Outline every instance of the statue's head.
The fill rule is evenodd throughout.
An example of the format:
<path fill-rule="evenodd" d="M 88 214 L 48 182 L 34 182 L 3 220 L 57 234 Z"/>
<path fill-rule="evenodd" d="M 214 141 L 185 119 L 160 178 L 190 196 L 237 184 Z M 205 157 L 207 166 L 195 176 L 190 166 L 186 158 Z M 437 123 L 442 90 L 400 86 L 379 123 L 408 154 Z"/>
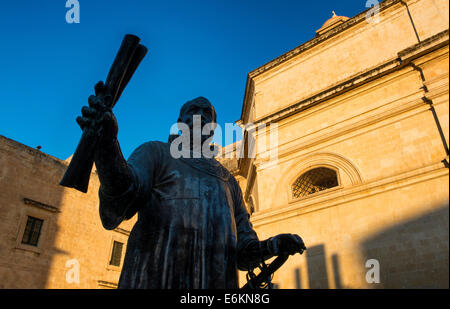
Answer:
<path fill-rule="evenodd" d="M 210 158 L 215 155 L 216 151 L 215 147 L 211 145 L 215 130 L 217 126 L 215 109 L 209 101 L 203 97 L 199 97 L 185 103 L 181 108 L 177 123 L 178 133 L 171 133 L 168 141 L 171 145 L 171 152 L 175 151 L 174 157 L 179 157 L 179 151 L 188 153 L 198 154 L 205 157 Z M 186 153 L 180 155 L 185 157 Z"/>
<path fill-rule="evenodd" d="M 208 99 L 202 97 L 198 97 L 185 103 L 181 108 L 178 120 L 178 122 L 182 122 L 188 125 L 193 122 L 193 115 L 200 115 L 202 119 L 201 118 L 203 124 L 210 123 L 216 123 L 216 113 L 214 108 Z"/>
<path fill-rule="evenodd" d="M 213 129 L 211 130 L 207 130 L 209 134 L 202 135 L 201 140 L 204 141 L 214 135 L 214 130 L 213 130 L 216 126 L 216 113 L 214 108 L 207 98 L 202 97 L 198 97 L 185 103 L 181 108 L 178 120 L 179 123 L 184 123 L 190 128 L 191 136 L 194 132 L 194 115 L 201 120 L 201 125 L 200 130 L 202 130 L 206 124 L 211 124 Z M 205 131 L 202 132 L 205 133 Z"/>

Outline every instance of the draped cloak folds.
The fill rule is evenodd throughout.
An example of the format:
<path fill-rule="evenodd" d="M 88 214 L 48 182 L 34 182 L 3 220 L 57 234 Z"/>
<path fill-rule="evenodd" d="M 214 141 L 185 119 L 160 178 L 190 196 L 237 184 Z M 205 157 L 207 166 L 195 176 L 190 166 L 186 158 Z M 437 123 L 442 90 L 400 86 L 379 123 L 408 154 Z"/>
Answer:
<path fill-rule="evenodd" d="M 119 282 L 119 288 L 177 288 L 181 289 L 204 288 L 238 288 L 237 268 L 245 269 L 238 260 L 238 253 L 252 241 L 259 240 L 249 221 L 249 216 L 243 202 L 241 191 L 234 177 L 215 159 L 197 158 L 173 158 L 170 153 L 170 144 L 161 142 L 148 142 L 137 148 L 132 154 L 127 162 L 134 180 L 128 190 L 119 196 L 107 196 L 100 187 L 100 217 L 105 229 L 114 229 L 124 220 L 129 219 L 138 212 L 138 219 L 129 236 L 123 267 Z"/>

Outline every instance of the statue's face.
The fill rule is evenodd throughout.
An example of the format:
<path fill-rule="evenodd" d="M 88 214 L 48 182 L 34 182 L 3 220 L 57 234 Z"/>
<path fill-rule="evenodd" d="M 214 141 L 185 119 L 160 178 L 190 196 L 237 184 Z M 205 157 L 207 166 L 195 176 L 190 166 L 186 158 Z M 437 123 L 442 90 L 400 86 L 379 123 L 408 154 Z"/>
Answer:
<path fill-rule="evenodd" d="M 187 108 L 182 115 L 180 121 L 181 122 L 185 123 L 191 130 L 192 131 L 194 123 L 194 115 L 202 116 L 201 117 L 201 123 L 202 129 L 205 124 L 213 122 L 213 118 L 212 111 L 209 107 L 205 107 L 199 106 L 195 104 L 193 104 L 188 107 Z"/>
<path fill-rule="evenodd" d="M 180 115 L 179 122 L 185 123 L 189 127 L 190 131 L 191 138 L 193 138 L 193 134 L 197 133 L 201 134 L 200 140 L 203 142 L 210 138 L 214 135 L 214 130 L 213 130 L 216 126 L 212 107 L 205 104 L 197 104 L 196 101 L 183 106 L 183 113 Z M 194 115 L 198 119 L 200 119 L 200 126 L 199 130 L 195 131 L 194 128 Z M 211 130 L 204 130 L 203 129 L 206 124 L 213 124 Z M 206 134 L 202 134 L 201 135 L 202 130 Z"/>

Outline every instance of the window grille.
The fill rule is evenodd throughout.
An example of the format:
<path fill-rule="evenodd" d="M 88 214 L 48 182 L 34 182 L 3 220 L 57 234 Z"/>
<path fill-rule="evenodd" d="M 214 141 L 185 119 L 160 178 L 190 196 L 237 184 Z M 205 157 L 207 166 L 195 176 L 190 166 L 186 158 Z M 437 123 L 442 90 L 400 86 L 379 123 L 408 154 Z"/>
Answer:
<path fill-rule="evenodd" d="M 336 171 L 332 169 L 323 167 L 319 167 L 311 170 L 303 174 L 298 178 L 296 180 L 292 186 L 292 198 L 299 198 L 321 191 L 332 188 L 338 186 L 338 180 Z"/>
<path fill-rule="evenodd" d="M 26 225 L 22 239 L 22 243 L 25 244 L 37 247 L 43 223 L 43 220 L 34 217 L 28 216 Z"/>

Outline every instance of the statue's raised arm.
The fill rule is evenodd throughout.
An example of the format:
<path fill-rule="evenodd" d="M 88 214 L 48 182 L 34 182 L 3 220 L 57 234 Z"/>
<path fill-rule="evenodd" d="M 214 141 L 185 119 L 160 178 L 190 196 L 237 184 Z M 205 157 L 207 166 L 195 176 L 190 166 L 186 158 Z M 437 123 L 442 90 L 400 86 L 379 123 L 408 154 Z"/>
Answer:
<path fill-rule="evenodd" d="M 101 100 L 106 107 L 112 109 L 120 97 L 124 89 L 128 83 L 147 52 L 147 48 L 139 43 L 140 39 L 136 35 L 127 34 L 124 38 L 106 79 L 106 83 L 102 84 L 101 91 L 97 95 L 97 100 Z M 88 189 L 89 180 L 94 160 L 94 156 L 97 146 L 98 135 L 92 134 L 91 130 L 83 130 L 82 136 L 63 177 L 60 182 L 60 185 L 71 188 L 74 188 L 82 192 L 86 193 Z"/>
<path fill-rule="evenodd" d="M 110 104 L 111 96 L 104 95 L 105 90 L 105 86 L 103 82 L 98 82 L 95 87 L 95 95 L 91 95 L 88 99 L 89 106 L 83 106 L 81 110 L 82 116 L 78 116 L 76 120 L 82 130 L 98 137 L 94 157 L 95 163 L 99 177 L 100 183 L 100 194 L 113 197 L 122 195 L 135 185 L 132 173 L 121 151 L 119 143 L 117 139 L 118 129 L 118 125 Z M 122 203 L 122 210 L 119 204 L 115 209 L 109 209 L 105 211 L 117 213 L 116 217 L 120 217 L 125 212 L 127 205 Z M 102 220 L 106 228 L 114 228 L 112 223 Z"/>

